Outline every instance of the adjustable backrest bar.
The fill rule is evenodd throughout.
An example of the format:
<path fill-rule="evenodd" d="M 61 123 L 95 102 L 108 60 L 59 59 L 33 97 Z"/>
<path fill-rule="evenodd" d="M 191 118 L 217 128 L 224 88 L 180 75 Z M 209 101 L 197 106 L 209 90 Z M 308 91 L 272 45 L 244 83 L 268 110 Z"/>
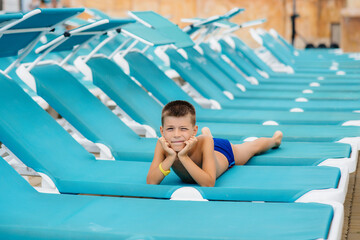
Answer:
<path fill-rule="evenodd" d="M 20 19 L 9 24 L 0 29 L 1 33 L 0 44 L 0 57 L 15 56 L 19 55 L 16 61 L 11 64 L 4 72 L 6 73 L 10 72 L 12 68 L 22 61 L 22 60 L 33 48 L 42 36 L 47 32 L 53 29 L 57 25 L 65 21 L 69 18 L 80 13 L 85 10 L 82 8 L 64 8 L 62 9 L 36 9 L 26 14 Z"/>
<path fill-rule="evenodd" d="M 124 19 L 112 20 L 105 19 L 71 30 L 56 38 L 52 41 L 36 49 L 36 53 L 43 53 L 34 63 L 29 66 L 29 71 L 44 57 L 50 52 L 61 51 L 74 51 L 63 60 L 68 59 L 72 56 L 85 44 L 90 41 L 95 37 L 103 34 L 109 31 L 116 29 L 121 29 L 119 26 L 130 23 L 135 21 L 131 19 Z M 66 62 L 62 61 L 62 65 Z"/>

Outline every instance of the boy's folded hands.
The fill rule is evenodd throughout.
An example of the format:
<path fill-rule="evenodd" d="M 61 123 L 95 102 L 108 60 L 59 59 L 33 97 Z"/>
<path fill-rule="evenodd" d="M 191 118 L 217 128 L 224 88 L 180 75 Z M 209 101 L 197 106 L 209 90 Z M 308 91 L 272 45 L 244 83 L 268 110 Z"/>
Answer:
<path fill-rule="evenodd" d="M 177 153 L 171 148 L 170 144 L 164 137 L 160 137 L 159 140 L 164 151 L 170 156 L 175 156 L 182 157 L 187 155 L 190 150 L 191 150 L 198 140 L 197 137 L 193 136 L 190 139 L 184 142 L 185 146 L 182 150 Z"/>
<path fill-rule="evenodd" d="M 169 156 L 174 156 L 174 157 L 178 154 L 170 147 L 170 143 L 167 141 L 166 140 L 164 137 L 160 137 L 159 140 L 161 144 L 161 145 L 164 150 Z"/>
<path fill-rule="evenodd" d="M 185 147 L 179 152 L 178 153 L 178 157 L 182 157 L 187 155 L 187 153 L 191 150 L 198 140 L 197 137 L 193 136 L 191 137 L 189 137 L 191 138 L 183 143 L 185 143 Z"/>

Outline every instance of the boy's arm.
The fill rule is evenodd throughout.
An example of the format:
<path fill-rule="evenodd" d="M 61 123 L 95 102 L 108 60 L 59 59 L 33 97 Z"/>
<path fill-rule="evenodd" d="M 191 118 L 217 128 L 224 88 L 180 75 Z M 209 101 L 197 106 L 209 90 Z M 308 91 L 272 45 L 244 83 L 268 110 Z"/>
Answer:
<path fill-rule="evenodd" d="M 164 171 L 169 170 L 173 164 L 176 158 L 176 153 L 172 154 L 168 154 L 166 155 L 160 139 L 157 142 L 155 149 L 153 160 L 150 166 L 150 168 L 147 177 L 147 184 L 160 184 L 162 180 L 163 180 L 165 176 L 161 171 L 159 167 L 160 163 Z"/>
<path fill-rule="evenodd" d="M 195 164 L 189 157 L 187 153 L 183 154 L 178 154 L 179 159 L 188 172 L 191 176 L 200 186 L 211 187 L 215 186 L 216 176 L 216 167 L 215 163 L 214 144 L 212 137 L 203 137 L 204 140 L 202 148 L 202 168 Z"/>

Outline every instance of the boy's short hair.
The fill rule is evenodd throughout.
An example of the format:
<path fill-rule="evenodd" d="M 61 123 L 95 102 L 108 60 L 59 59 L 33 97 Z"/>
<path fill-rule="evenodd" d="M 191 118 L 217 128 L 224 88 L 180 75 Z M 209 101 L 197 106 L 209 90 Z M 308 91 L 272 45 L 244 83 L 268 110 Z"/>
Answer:
<path fill-rule="evenodd" d="M 170 102 L 166 104 L 162 110 L 162 114 L 161 118 L 162 126 L 164 125 L 164 121 L 165 117 L 171 116 L 174 117 L 182 117 L 187 115 L 190 114 L 192 124 L 195 125 L 196 121 L 196 112 L 194 106 L 190 103 L 186 101 L 180 100 L 176 100 Z"/>

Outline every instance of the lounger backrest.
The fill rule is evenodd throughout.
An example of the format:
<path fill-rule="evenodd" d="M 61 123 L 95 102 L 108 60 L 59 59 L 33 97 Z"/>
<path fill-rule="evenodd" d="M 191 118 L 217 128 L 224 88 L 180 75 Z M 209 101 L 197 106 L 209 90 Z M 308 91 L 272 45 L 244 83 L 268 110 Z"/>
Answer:
<path fill-rule="evenodd" d="M 228 91 L 232 93 L 239 94 L 241 94 L 240 90 L 236 87 L 233 81 L 215 65 L 204 56 L 202 55 L 192 47 L 187 47 L 189 48 L 183 48 L 183 49 L 187 54 L 188 56 L 188 60 L 193 64 L 197 66 L 208 78 L 212 80 L 212 82 L 216 84 L 220 89 Z"/>
<path fill-rule="evenodd" d="M 130 74 L 134 77 L 147 89 L 154 94 L 154 96 L 158 99 L 164 104 L 174 100 L 184 100 L 189 102 L 193 104 L 196 108 L 201 107 L 188 95 L 172 80 L 154 64 L 154 63 L 141 53 L 137 51 L 130 52 L 124 57 L 129 64 L 130 68 Z"/>
<path fill-rule="evenodd" d="M 229 76 L 234 82 L 235 83 L 239 83 L 245 86 L 246 87 L 250 85 L 250 83 L 244 78 L 240 72 L 234 68 L 222 58 L 220 53 L 216 52 L 210 48 L 210 46 L 206 43 L 201 43 L 200 46 L 201 47 L 203 51 L 205 56 L 216 65 L 223 70 L 223 72 Z"/>
<path fill-rule="evenodd" d="M 171 67 L 179 73 L 181 77 L 183 77 L 185 81 L 189 82 L 193 86 L 194 86 L 196 90 L 206 98 L 211 99 L 215 98 L 221 102 L 225 102 L 229 100 L 215 84 L 195 66 L 191 64 L 174 49 L 168 48 L 166 52 L 170 59 L 170 63 Z"/>
<path fill-rule="evenodd" d="M 294 59 L 294 55 L 290 53 L 291 52 L 285 50 L 284 46 L 270 35 L 268 32 L 264 31 L 263 32 L 263 37 L 266 39 L 268 43 L 272 44 L 273 47 L 274 45 L 274 50 L 280 52 L 287 58 L 289 58 L 286 60 L 292 60 Z"/>
<path fill-rule="evenodd" d="M 62 175 L 65 167 L 70 174 L 82 161 L 95 160 L 95 157 L 89 153 L 79 144 L 47 113 L 37 104 L 12 80 L 0 74 L 0 141 L 6 145 L 12 152 L 28 166 L 39 172 L 53 176 L 56 183 L 57 176 Z"/>
<path fill-rule="evenodd" d="M 221 45 L 221 49 L 224 54 L 225 55 L 243 72 L 248 76 L 251 76 L 256 78 L 257 79 L 262 79 L 263 77 L 257 72 L 252 64 L 246 60 L 244 56 L 239 52 L 231 47 L 230 47 L 228 43 L 226 43 L 223 39 L 219 40 L 219 44 Z"/>
<path fill-rule="evenodd" d="M 269 40 L 265 35 L 260 35 L 260 36 L 263 40 L 263 44 L 278 60 L 284 64 L 291 66 L 293 66 L 293 63 L 291 62 L 291 58 L 290 58 L 282 52 L 277 50 L 276 47 L 276 43 L 275 45 L 274 41 Z"/>
<path fill-rule="evenodd" d="M 273 70 L 258 57 L 250 47 L 245 44 L 242 40 L 237 37 L 232 37 L 232 39 L 235 43 L 235 46 L 237 50 L 241 52 L 244 56 L 246 56 L 249 61 L 253 63 L 256 67 L 267 72 L 268 73 L 273 73 Z"/>
<path fill-rule="evenodd" d="M 112 146 L 115 150 L 124 146 L 124 142 L 130 144 L 134 143 L 139 137 L 122 122 L 117 116 L 89 91 L 76 79 L 68 72 L 58 65 L 52 64 L 50 65 L 40 65 L 31 70 L 31 74 L 34 76 L 39 96 L 43 97 L 54 109 L 66 119 L 87 138 L 92 141 L 98 143 L 102 143 L 108 146 Z M 121 80 L 119 75 L 116 74 L 116 80 Z M 123 142 L 119 139 L 127 139 Z"/>
<path fill-rule="evenodd" d="M 155 101 L 151 96 L 140 87 L 124 73 L 120 67 L 114 62 L 106 58 L 98 57 L 90 59 L 87 63 L 92 70 L 94 84 L 100 88 L 112 99 L 131 117 L 136 121 L 142 124 L 146 124 L 152 126 L 160 135 L 159 128 L 161 121 L 161 112 L 162 108 L 159 103 Z"/>
<path fill-rule="evenodd" d="M 272 37 L 276 40 L 277 40 L 285 46 L 286 46 L 289 52 L 290 53 L 294 52 L 296 50 L 293 45 L 292 45 L 280 35 L 281 34 L 275 33 L 277 34 L 276 38 L 274 37 Z"/>

